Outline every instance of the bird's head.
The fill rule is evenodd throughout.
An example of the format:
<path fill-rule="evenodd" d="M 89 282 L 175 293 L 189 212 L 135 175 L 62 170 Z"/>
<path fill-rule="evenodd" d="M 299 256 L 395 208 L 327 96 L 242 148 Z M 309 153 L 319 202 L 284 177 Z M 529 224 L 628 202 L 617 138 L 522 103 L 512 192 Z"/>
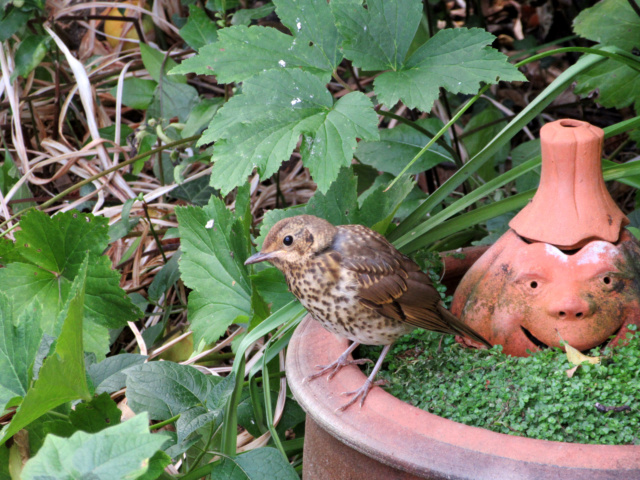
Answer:
<path fill-rule="evenodd" d="M 247 259 L 244 265 L 267 261 L 279 268 L 285 265 L 294 265 L 302 262 L 331 245 L 337 229 L 330 223 L 320 218 L 309 215 L 300 215 L 281 220 L 274 225 L 265 238 L 262 250 Z"/>

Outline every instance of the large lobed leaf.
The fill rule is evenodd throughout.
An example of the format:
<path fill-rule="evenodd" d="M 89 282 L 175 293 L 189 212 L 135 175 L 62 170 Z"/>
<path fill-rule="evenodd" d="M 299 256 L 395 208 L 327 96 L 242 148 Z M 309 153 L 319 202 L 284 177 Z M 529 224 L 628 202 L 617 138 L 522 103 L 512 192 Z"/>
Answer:
<path fill-rule="evenodd" d="M 151 362 L 132 367 L 127 370 L 127 399 L 132 410 L 137 413 L 147 412 L 151 419 L 164 420 L 180 414 L 180 418 L 176 424 L 179 443 L 184 441 L 190 434 L 212 422 L 221 422 L 222 411 L 235 385 L 235 378 L 232 374 L 224 378 L 204 374 L 193 367 L 167 362 Z"/>
<path fill-rule="evenodd" d="M 297 480 L 299 477 L 291 465 L 287 462 L 283 456 L 277 449 L 270 447 L 263 447 L 246 452 L 234 458 L 225 458 L 219 466 L 212 470 L 212 478 L 219 480 Z"/>
<path fill-rule="evenodd" d="M 330 7 L 334 13 L 338 29 L 344 38 L 343 47 L 344 56 L 353 61 L 354 65 L 365 70 L 397 70 L 401 67 L 419 25 L 422 14 L 422 3 L 418 0 L 397 0 L 393 1 L 379 0 L 368 0 L 365 9 L 362 0 L 333 0 Z"/>
<path fill-rule="evenodd" d="M 21 219 L 21 229 L 16 235 L 16 242 L 3 257 L 7 267 L 0 269 L 0 290 L 12 299 L 15 310 L 24 310 L 36 298 L 48 316 L 43 317 L 41 328 L 45 333 L 55 336 L 60 332 L 62 321 L 59 315 L 68 299 L 71 286 L 87 253 L 89 258 L 84 299 L 84 326 L 86 351 L 95 353 L 101 358 L 108 349 L 108 329 L 118 328 L 142 315 L 119 285 L 121 275 L 112 269 L 110 259 L 101 253 L 106 249 L 108 238 L 107 219 L 77 212 L 67 212 L 51 217 L 40 211 L 32 210 Z"/>
<path fill-rule="evenodd" d="M 21 478 L 25 480 L 47 479 L 66 480 L 83 478 L 99 480 L 130 479 L 141 478 L 150 468 L 153 457 L 167 439 L 164 435 L 149 433 L 147 414 L 140 414 L 123 423 L 93 434 L 78 432 L 66 439 L 49 434 L 37 455 L 29 460 L 23 469 Z M 165 454 L 160 460 L 162 467 L 167 465 L 170 460 Z"/>
<path fill-rule="evenodd" d="M 290 30 L 293 35 L 287 35 L 274 28 L 257 26 L 250 27 L 239 25 L 223 29 L 218 32 L 219 41 L 202 46 L 200 54 L 185 61 L 178 67 L 172 70 L 172 74 L 194 72 L 200 74 L 214 74 L 221 83 L 239 82 L 269 70 L 297 69 L 301 68 L 318 76 L 327 83 L 332 71 L 336 69 L 342 58 L 338 46 L 340 37 L 327 2 L 320 0 L 281 0 L 276 2 L 277 12 L 283 22 Z"/>
<path fill-rule="evenodd" d="M 384 129 L 380 131 L 380 141 L 376 142 L 360 141 L 356 151 L 356 158 L 364 164 L 373 166 L 377 170 L 390 173 L 397 176 L 403 169 L 422 149 L 443 126 L 442 122 L 438 118 L 419 119 L 416 124 L 431 133 L 430 137 L 408 125 L 402 124 L 390 129 Z M 443 162 L 453 163 L 453 159 L 450 154 L 438 144 L 434 144 L 406 173 L 411 175 L 426 171 Z"/>
<path fill-rule="evenodd" d="M 251 286 L 244 263 L 249 253 L 248 237 L 245 230 L 244 217 L 238 219 L 219 198 L 213 197 L 205 207 L 184 207 L 176 209 L 183 253 L 179 263 L 183 281 L 192 289 L 189 299 L 189 318 L 194 335 L 194 341 L 196 345 L 203 339 L 208 343 L 216 341 L 226 330 L 230 324 L 240 319 L 247 322 L 251 315 Z"/>
<path fill-rule="evenodd" d="M 84 261 L 79 267 L 76 278 L 71 287 L 68 298 L 60 314 L 64 321 L 53 353 L 45 359 L 34 385 L 27 392 L 15 415 L 9 425 L 0 432 L 0 444 L 4 443 L 8 438 L 26 426 L 52 409 L 72 400 L 82 399 L 87 400 L 91 398 L 85 372 L 84 354 L 82 338 L 82 330 L 85 289 L 85 280 L 87 276 L 89 254 L 87 254 Z"/>
<path fill-rule="evenodd" d="M 368 140 L 378 139 L 377 117 L 368 98 L 358 92 L 349 93 L 335 103 L 322 82 L 310 73 L 300 70 L 270 71 L 247 80 L 243 83 L 243 93 L 232 98 L 217 114 L 199 141 L 199 145 L 215 142 L 211 183 L 225 194 L 235 187 L 244 183 L 248 175 L 256 168 L 264 179 L 275 173 L 283 161 L 289 158 L 301 134 L 305 134 L 305 144 L 302 153 L 302 161 L 310 170 L 321 191 L 327 191 L 330 184 L 337 176 L 339 168 L 350 164 L 356 145 L 356 137 Z"/>
<path fill-rule="evenodd" d="M 482 83 L 493 84 L 500 80 L 513 81 L 526 81 L 526 77 L 507 61 L 507 57 L 489 46 L 496 38 L 484 30 L 475 28 L 471 29 L 442 29 L 411 55 L 401 68 L 383 74 L 375 79 L 374 88 L 380 101 L 385 105 L 394 106 L 400 99 L 408 108 L 417 108 L 428 112 L 437 98 L 441 87 L 452 93 L 476 94 Z"/>
<path fill-rule="evenodd" d="M 39 304 L 35 302 L 23 310 L 19 315 L 14 310 L 12 302 L 0 291 L 0 412 L 4 410 L 8 402 L 14 397 L 24 397 L 28 390 L 31 379 L 33 365 L 42 336 L 40 325 L 42 311 Z"/>
<path fill-rule="evenodd" d="M 227 83 L 242 81 L 268 70 L 276 69 L 285 70 L 302 68 L 322 78 L 325 82 L 329 79 L 332 69 L 320 50 L 279 31 L 273 28 L 258 26 L 234 26 L 218 31 L 219 41 L 202 47 L 199 55 L 185 61 L 171 72 L 172 74 L 194 72 L 200 74 L 216 75 L 218 82 Z"/>

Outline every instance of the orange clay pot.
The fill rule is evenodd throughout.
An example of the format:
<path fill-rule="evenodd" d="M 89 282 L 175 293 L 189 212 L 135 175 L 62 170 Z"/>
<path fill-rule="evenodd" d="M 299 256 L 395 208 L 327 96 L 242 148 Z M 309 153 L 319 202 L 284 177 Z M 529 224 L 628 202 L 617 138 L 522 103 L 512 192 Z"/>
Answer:
<path fill-rule="evenodd" d="M 587 123 L 573 120 L 561 120 L 545 125 L 541 131 L 542 153 L 542 169 L 540 186 L 533 200 L 510 223 L 511 229 L 482 256 L 467 273 L 456 290 L 451 310 L 492 343 L 502 344 L 504 353 L 520 356 L 547 346 L 559 346 L 562 339 L 581 351 L 606 343 L 613 336 L 613 342 L 623 341 L 631 323 L 640 325 L 640 244 L 624 227 L 629 221 L 615 204 L 606 189 L 602 175 L 600 154 L 604 135 L 602 130 Z"/>

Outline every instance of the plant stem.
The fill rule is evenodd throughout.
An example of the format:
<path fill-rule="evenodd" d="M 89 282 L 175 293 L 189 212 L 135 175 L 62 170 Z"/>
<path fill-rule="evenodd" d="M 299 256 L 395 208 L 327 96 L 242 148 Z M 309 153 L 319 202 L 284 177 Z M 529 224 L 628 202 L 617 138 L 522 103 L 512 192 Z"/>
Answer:
<path fill-rule="evenodd" d="M 179 414 L 175 416 L 168 419 L 164 421 L 150 426 L 149 428 L 151 431 L 159 429 L 167 425 L 175 422 L 180 418 L 181 414 Z"/>

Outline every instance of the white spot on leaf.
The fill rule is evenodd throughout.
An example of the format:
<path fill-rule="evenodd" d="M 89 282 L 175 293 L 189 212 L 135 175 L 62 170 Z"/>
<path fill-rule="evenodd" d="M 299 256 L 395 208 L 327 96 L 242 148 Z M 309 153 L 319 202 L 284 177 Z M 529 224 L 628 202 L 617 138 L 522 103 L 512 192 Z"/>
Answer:
<path fill-rule="evenodd" d="M 214 228 L 213 227 L 215 222 L 214 219 L 211 219 L 206 223 L 205 228 L 208 229 Z"/>

